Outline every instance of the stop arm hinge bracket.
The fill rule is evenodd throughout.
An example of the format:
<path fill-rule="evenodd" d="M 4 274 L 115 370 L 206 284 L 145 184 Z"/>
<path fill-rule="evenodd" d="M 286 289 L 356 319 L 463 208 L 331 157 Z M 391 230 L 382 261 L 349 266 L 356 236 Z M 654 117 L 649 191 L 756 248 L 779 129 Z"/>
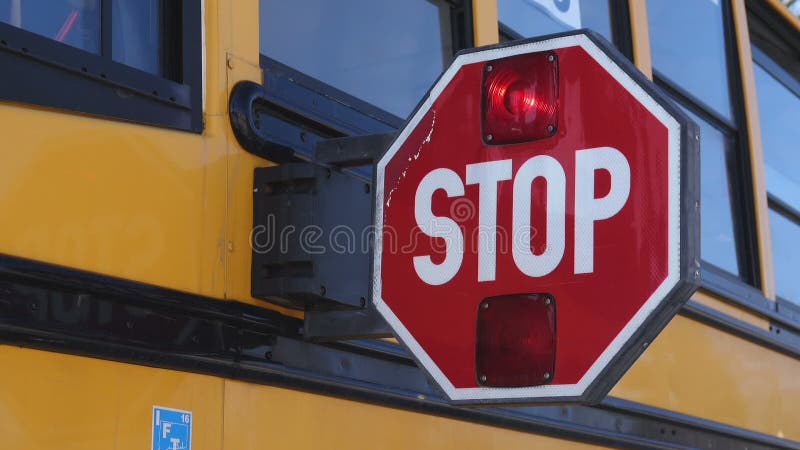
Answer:
<path fill-rule="evenodd" d="M 305 310 L 304 335 L 308 340 L 333 340 L 391 336 L 390 328 L 371 304 L 371 268 L 374 243 L 373 220 L 373 191 L 370 176 L 351 168 L 373 164 L 395 139 L 395 133 L 333 138 L 315 142 L 312 156 L 303 160 L 284 149 L 277 153 L 270 150 L 280 149 L 277 143 L 270 143 L 254 118 L 254 104 L 265 101 L 253 87 L 242 91 L 231 113 L 235 134 L 244 148 L 264 157 L 264 149 L 269 149 L 282 164 L 254 169 L 251 287 L 253 297 L 291 308 Z"/>

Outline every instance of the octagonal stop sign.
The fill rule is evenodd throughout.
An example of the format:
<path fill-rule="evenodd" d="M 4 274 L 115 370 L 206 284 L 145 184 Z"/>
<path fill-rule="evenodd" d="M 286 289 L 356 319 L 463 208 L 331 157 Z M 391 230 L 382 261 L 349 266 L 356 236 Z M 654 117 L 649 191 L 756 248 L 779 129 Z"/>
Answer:
<path fill-rule="evenodd" d="M 411 353 L 451 400 L 466 403 L 595 401 L 603 397 L 693 292 L 699 279 L 699 129 L 620 54 L 595 33 L 582 31 L 472 50 L 458 54 L 376 165 L 375 205 L 376 243 L 373 264 L 373 303 Z"/>

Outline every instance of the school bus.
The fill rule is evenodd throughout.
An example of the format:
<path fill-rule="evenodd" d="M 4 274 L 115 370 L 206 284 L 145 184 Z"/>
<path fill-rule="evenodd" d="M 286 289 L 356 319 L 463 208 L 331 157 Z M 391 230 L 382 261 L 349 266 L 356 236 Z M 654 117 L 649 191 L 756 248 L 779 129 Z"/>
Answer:
<path fill-rule="evenodd" d="M 800 21 L 778 0 L 258 0 L 0 0 L 0 341 L 0 449 L 44 449 L 469 448 L 800 448 L 800 285 L 796 253 L 800 246 L 800 185 L 797 149 L 800 109 Z M 702 131 L 702 286 L 607 396 L 597 404 L 466 408 L 448 404 L 401 347 L 390 339 L 308 339 L 303 333 L 309 302 L 281 302 L 253 293 L 254 172 L 291 158 L 310 158 L 317 142 L 340 137 L 387 133 L 397 130 L 438 75 L 460 49 L 568 30 L 588 27 L 607 39 L 695 119 Z M 241 81 L 259 85 L 259 131 L 243 137 L 230 99 Z M 351 171 L 369 183 L 369 172 Z"/>

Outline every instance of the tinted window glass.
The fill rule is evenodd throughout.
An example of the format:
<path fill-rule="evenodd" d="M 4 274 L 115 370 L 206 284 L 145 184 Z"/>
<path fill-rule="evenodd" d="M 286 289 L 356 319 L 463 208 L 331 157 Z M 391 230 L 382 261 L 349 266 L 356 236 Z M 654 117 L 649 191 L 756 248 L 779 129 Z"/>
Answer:
<path fill-rule="evenodd" d="M 799 268 L 797 257 L 800 246 L 800 219 L 796 215 L 800 209 L 800 158 L 798 154 L 798 142 L 800 142 L 800 130 L 797 126 L 797 120 L 800 115 L 800 100 L 797 81 L 756 48 L 753 53 L 759 58 L 760 63 L 755 63 L 754 68 L 764 153 L 766 182 L 771 204 L 769 216 L 777 296 L 800 303 L 800 278 L 797 274 Z"/>
<path fill-rule="evenodd" d="M 732 119 L 728 83 L 723 21 L 723 10 L 719 0 L 647 0 L 647 7 L 649 23 L 651 49 L 654 68 L 694 96 L 714 109 L 725 118 Z"/>
<path fill-rule="evenodd" d="M 797 124 L 800 117 L 800 98 L 756 63 L 754 67 L 765 163 L 766 181 L 769 192 L 800 212 L 800 153 L 798 153 L 800 140 L 800 129 Z"/>
<path fill-rule="evenodd" d="M 41 35 L 54 40 L 95 53 L 99 53 L 101 48 L 100 41 L 100 0 L 0 0 L 0 21 Z"/>
<path fill-rule="evenodd" d="M 798 254 L 800 254 L 800 225 L 783 215 L 771 209 L 769 213 L 769 217 L 772 245 L 776 290 L 779 296 L 796 302 L 800 301 L 800 276 L 798 276 Z"/>
<path fill-rule="evenodd" d="M 318 0 L 260 0 L 260 49 L 263 54 L 399 116 L 406 117 L 452 58 L 450 23 L 450 7 L 443 1 L 411 0 L 352 0 L 340 1 Z"/>
<path fill-rule="evenodd" d="M 730 143 L 724 134 L 699 117 L 687 111 L 695 122 L 700 126 L 701 132 L 701 254 L 703 259 L 727 271 L 737 275 L 740 273 L 737 257 L 734 229 L 732 214 L 731 189 L 727 167 L 727 160 L 731 151 Z"/>
<path fill-rule="evenodd" d="M 608 39 L 612 39 L 609 1 L 603 0 L 498 0 L 498 17 L 501 24 L 524 37 L 531 37 L 582 28 L 589 28 L 598 32 Z"/>
<path fill-rule="evenodd" d="M 112 56 L 114 60 L 150 73 L 159 74 L 161 65 L 160 60 L 161 26 L 160 22 L 161 12 L 161 0 L 112 0 L 112 30 L 113 35 L 112 44 Z"/>

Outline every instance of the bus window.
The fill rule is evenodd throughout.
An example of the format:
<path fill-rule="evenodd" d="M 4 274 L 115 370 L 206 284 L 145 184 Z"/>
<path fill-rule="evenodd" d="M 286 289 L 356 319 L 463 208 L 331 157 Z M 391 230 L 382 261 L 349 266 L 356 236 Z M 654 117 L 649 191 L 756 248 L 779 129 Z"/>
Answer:
<path fill-rule="evenodd" d="M 758 274 L 755 244 L 755 225 L 751 212 L 752 196 L 749 181 L 747 140 L 740 137 L 740 120 L 732 105 L 741 104 L 741 93 L 733 97 L 730 80 L 737 65 L 728 55 L 736 55 L 730 6 L 727 2 L 708 0 L 647 0 L 647 9 L 653 65 L 654 80 L 674 97 L 679 105 L 690 111 L 701 129 L 701 196 L 702 200 L 701 229 L 701 251 L 705 269 L 734 275 L 751 284 L 757 284 Z"/>
<path fill-rule="evenodd" d="M 769 211 L 769 218 L 772 243 L 772 251 L 774 266 L 776 294 L 780 297 L 796 303 L 800 303 L 800 280 L 797 275 L 797 255 L 800 248 L 800 219 L 797 214 L 772 206 Z"/>
<path fill-rule="evenodd" d="M 0 33 L 3 37 L 0 49 L 0 63 L 4 68 L 4 81 L 0 87 L 0 99 L 198 132 L 202 130 L 202 85 L 201 2 L 183 2 L 158 0 L 0 0 Z"/>
<path fill-rule="evenodd" d="M 555 33 L 582 28 L 590 28 L 612 41 L 611 2 L 603 0 L 582 0 L 567 1 L 559 0 L 497 0 L 498 16 L 502 33 L 512 38 L 522 38 Z"/>
<path fill-rule="evenodd" d="M 706 105 L 727 119 L 732 118 L 723 16 L 723 7 L 719 1 L 705 0 L 648 0 L 647 5 L 652 56 L 654 69 L 680 86 Z"/>
<path fill-rule="evenodd" d="M 800 131 L 797 127 L 797 121 L 800 116 L 800 82 L 791 76 L 759 50 L 755 47 L 753 52 L 756 57 L 754 69 L 763 145 L 765 174 L 769 203 L 769 219 L 774 267 L 776 292 L 778 296 L 800 304 L 800 280 L 797 276 L 797 255 L 800 250 L 800 169 L 800 157 L 797 153 L 797 144 L 800 139 Z"/>
<path fill-rule="evenodd" d="M 732 158 L 732 149 L 729 141 L 724 134 L 709 123 L 688 110 L 684 109 L 700 127 L 702 143 L 701 160 L 701 178 L 702 182 L 701 197 L 702 210 L 701 219 L 701 227 L 702 257 L 734 275 L 739 273 L 734 237 L 734 227 L 730 201 L 732 190 L 726 169 L 728 160 Z"/>
<path fill-rule="evenodd" d="M 153 74 L 162 74 L 162 53 L 161 6 L 162 0 L 111 0 L 113 39 L 112 37 L 112 56 L 113 60 Z"/>
<path fill-rule="evenodd" d="M 0 21 L 8 24 L 81 49 L 96 54 L 101 52 L 101 23 L 100 0 L 0 0 Z"/>
<path fill-rule="evenodd" d="M 260 0 L 260 51 L 264 55 L 400 117 L 407 117 L 453 56 L 450 10 L 448 2 L 441 0 L 352 0 L 341 2 L 322 0 L 301 0 L 289 2 L 281 0 Z"/>

